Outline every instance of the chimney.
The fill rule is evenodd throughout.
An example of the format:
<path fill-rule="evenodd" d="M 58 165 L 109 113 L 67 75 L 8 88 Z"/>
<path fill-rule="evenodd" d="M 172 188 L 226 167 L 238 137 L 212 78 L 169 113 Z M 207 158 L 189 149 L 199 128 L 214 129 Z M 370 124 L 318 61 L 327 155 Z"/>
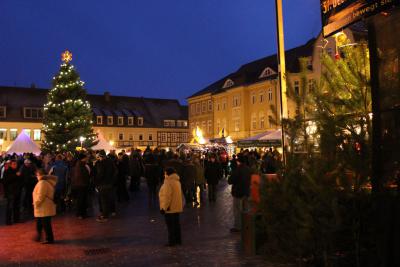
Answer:
<path fill-rule="evenodd" d="M 107 90 L 105 93 L 104 91 L 104 98 L 106 102 L 110 102 L 111 95 L 110 94 Z"/>

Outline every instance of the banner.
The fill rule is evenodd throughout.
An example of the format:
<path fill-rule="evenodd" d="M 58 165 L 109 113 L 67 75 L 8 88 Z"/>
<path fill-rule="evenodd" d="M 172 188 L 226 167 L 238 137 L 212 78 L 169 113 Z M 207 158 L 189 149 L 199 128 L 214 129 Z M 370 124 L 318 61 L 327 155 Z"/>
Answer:
<path fill-rule="evenodd" d="M 321 0 L 321 8 L 323 31 L 323 35 L 326 37 L 357 21 L 388 9 L 400 3 L 400 0 Z"/>

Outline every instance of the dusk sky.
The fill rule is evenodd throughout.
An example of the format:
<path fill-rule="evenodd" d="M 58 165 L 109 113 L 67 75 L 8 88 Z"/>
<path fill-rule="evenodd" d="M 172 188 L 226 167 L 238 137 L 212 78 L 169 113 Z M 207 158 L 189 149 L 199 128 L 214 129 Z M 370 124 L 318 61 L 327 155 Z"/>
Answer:
<path fill-rule="evenodd" d="M 66 1 L 44 0 L 37 1 L 27 0 L 1 0 L 0 5 L 0 85 L 28 87 L 33 83 L 42 88 L 49 88 L 53 76 L 59 69 L 61 52 L 66 49 L 72 51 L 74 57 L 72 62 L 80 74 L 89 93 L 101 94 L 107 90 L 113 95 L 123 95 L 168 98 L 176 98 L 185 104 L 185 98 L 227 74 L 236 70 L 240 65 L 276 52 L 276 34 L 274 0 L 147 0 L 143 1 L 133 0 L 106 1 L 102 0 L 72 0 Z M 286 49 L 302 44 L 319 33 L 321 29 L 319 0 L 284 0 L 285 33 Z"/>

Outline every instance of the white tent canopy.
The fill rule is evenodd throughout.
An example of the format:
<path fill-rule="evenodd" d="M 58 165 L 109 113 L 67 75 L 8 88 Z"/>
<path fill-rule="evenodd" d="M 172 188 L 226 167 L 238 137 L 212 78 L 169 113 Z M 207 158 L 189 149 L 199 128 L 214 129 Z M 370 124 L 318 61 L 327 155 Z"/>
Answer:
<path fill-rule="evenodd" d="M 15 154 L 32 153 L 37 154 L 37 155 L 41 153 L 40 147 L 34 142 L 31 139 L 25 132 L 26 131 L 22 131 L 15 140 L 10 146 L 7 150 L 7 153 L 10 154 L 17 153 Z"/>
<path fill-rule="evenodd" d="M 104 137 L 101 133 L 102 132 L 97 132 L 98 143 L 94 146 L 90 148 L 93 150 L 104 150 L 106 151 L 115 150 L 115 149 L 110 143 L 106 141 Z"/>
<path fill-rule="evenodd" d="M 282 133 L 280 129 L 278 130 L 267 131 L 265 132 L 257 135 L 244 139 L 238 141 L 238 146 L 241 147 L 250 147 L 254 146 L 258 147 L 269 146 L 281 146 L 281 143 Z"/>

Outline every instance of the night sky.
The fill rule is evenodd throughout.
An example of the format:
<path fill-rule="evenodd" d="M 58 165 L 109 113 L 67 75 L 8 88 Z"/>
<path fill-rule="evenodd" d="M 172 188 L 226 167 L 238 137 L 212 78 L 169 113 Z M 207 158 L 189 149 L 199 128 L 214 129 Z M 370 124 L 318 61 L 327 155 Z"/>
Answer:
<path fill-rule="evenodd" d="M 0 0 L 0 85 L 29 87 L 33 82 L 38 87 L 49 88 L 53 75 L 59 70 L 60 55 L 65 48 L 72 51 L 74 58 L 73 63 L 81 76 L 89 93 L 101 94 L 108 90 L 113 95 L 124 95 L 169 98 L 176 98 L 185 104 L 185 98 L 227 74 L 236 70 L 240 65 L 276 52 L 276 34 L 274 0 L 121 0 L 117 1 L 103 0 L 70 0 L 66 1 L 50 0 Z M 284 6 L 286 49 L 302 44 L 319 33 L 321 29 L 319 4 L 321 0 L 283 0 Z"/>

